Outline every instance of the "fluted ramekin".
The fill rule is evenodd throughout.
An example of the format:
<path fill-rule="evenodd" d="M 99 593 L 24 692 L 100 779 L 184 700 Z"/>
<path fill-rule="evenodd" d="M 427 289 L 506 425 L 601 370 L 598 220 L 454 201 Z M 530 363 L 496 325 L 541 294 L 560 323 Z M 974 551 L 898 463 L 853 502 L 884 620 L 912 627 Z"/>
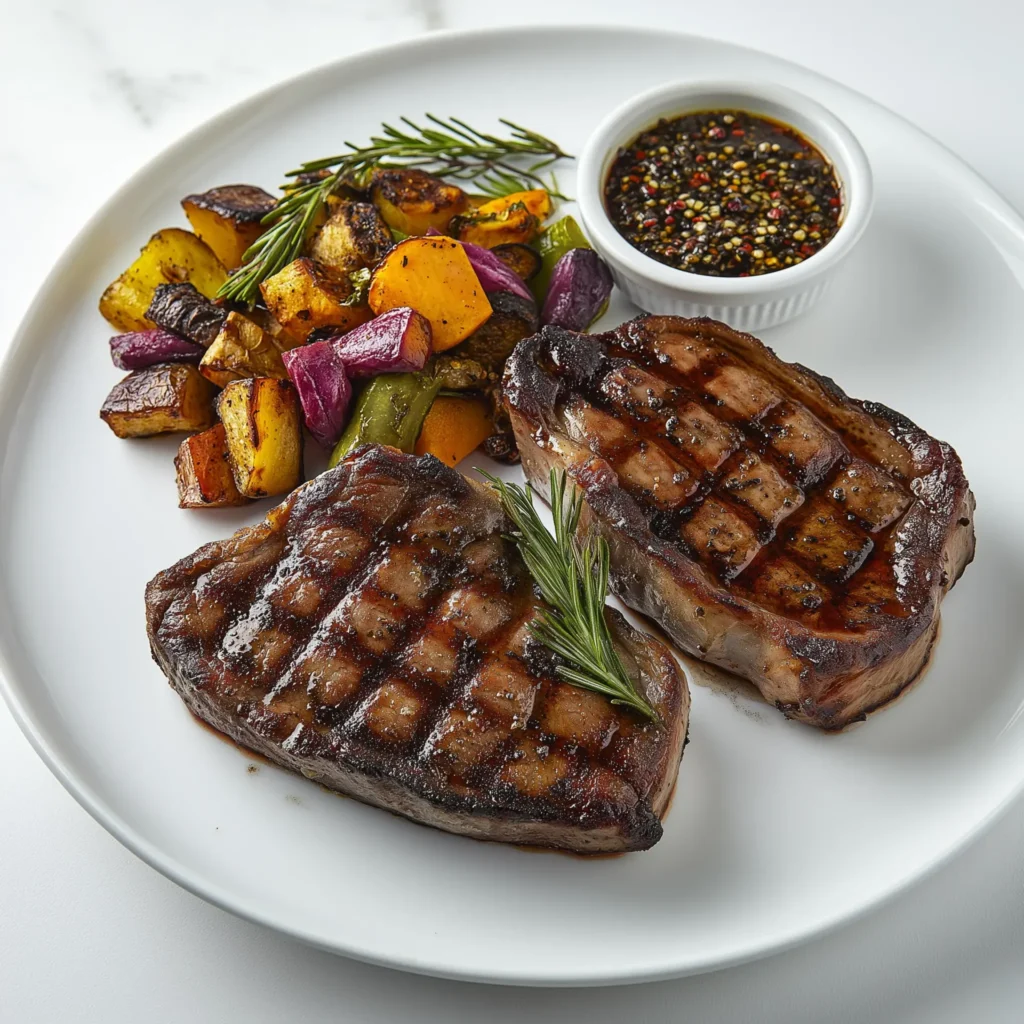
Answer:
<path fill-rule="evenodd" d="M 593 246 L 609 265 L 616 283 L 634 303 L 649 312 L 687 316 L 710 316 L 741 330 L 755 332 L 783 323 L 809 310 L 817 302 L 867 226 L 873 205 L 872 170 L 862 146 L 847 126 L 818 102 L 792 89 L 765 82 L 694 82 L 673 83 L 641 94 L 614 110 L 595 130 L 580 155 L 576 189 L 581 216 Z M 659 120 L 701 111 L 739 109 L 788 124 L 813 143 L 833 166 L 841 187 L 842 211 L 840 224 L 833 238 L 817 252 L 799 264 L 768 273 L 742 278 L 714 277 L 670 267 L 639 252 L 617 230 L 610 220 L 604 201 L 604 185 L 611 165 L 621 148 Z"/>

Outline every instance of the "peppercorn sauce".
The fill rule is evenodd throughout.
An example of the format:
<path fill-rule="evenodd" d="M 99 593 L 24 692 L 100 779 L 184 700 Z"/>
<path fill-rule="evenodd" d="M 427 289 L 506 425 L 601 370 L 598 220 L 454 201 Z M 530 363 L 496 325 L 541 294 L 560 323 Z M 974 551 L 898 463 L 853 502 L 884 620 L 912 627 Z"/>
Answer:
<path fill-rule="evenodd" d="M 605 202 L 611 221 L 622 236 L 639 251 L 669 266 L 709 276 L 743 277 L 773 272 L 800 263 L 824 247 L 836 233 L 842 216 L 841 187 L 831 163 L 814 145 L 788 125 L 741 110 L 717 110 L 691 113 L 658 122 L 617 153 L 604 187 Z"/>

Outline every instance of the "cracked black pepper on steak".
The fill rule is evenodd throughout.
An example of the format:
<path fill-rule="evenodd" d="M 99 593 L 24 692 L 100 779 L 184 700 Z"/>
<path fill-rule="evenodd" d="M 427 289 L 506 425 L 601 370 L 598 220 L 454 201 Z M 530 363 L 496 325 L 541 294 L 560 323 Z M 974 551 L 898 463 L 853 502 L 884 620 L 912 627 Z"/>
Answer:
<path fill-rule="evenodd" d="M 798 264 L 824 247 L 838 230 L 842 211 L 841 189 L 831 164 L 816 147 L 787 125 L 740 110 L 699 112 L 662 120 L 620 150 L 610 170 L 605 187 L 605 201 L 610 218 L 620 234 L 638 250 L 666 265 L 710 276 L 742 277 L 768 273 Z"/>

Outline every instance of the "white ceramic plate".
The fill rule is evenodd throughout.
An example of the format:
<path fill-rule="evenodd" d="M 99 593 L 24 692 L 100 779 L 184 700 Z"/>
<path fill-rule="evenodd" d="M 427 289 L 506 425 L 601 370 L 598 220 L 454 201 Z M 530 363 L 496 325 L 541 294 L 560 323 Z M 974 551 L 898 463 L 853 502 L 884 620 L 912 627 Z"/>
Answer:
<path fill-rule="evenodd" d="M 186 137 L 132 179 L 76 239 L 51 275 L 13 343 L 0 383 L 0 633 L 5 695 L 24 730 L 61 781 L 104 826 L 153 866 L 204 898 L 320 947 L 405 969 L 466 979 L 554 984 L 636 981 L 702 971 L 754 957 L 808 938 L 879 902 L 955 851 L 1020 790 L 1024 776 L 1024 550 L 1018 515 L 1024 501 L 1016 395 L 1024 375 L 1024 223 L 965 165 L 898 117 L 830 81 L 766 55 L 691 37 L 629 30 L 545 29 L 435 36 L 321 69 L 250 100 Z M 489 125 L 500 114 L 537 128 L 576 151 L 603 114 L 633 93 L 674 77 L 770 78 L 816 96 L 857 131 L 873 163 L 878 191 L 874 221 L 828 298 L 806 317 L 766 336 L 782 355 L 833 376 L 852 394 L 889 403 L 958 448 L 977 496 L 978 558 L 946 601 L 942 639 L 927 677 L 898 704 L 847 735 L 831 736 L 786 721 L 766 706 L 696 685 L 691 735 L 663 841 L 649 853 L 592 861 L 476 843 L 408 823 L 266 766 L 252 774 L 245 756 L 196 725 L 149 658 L 143 622 L 143 586 L 150 576 L 201 544 L 259 516 L 258 509 L 187 513 L 176 509 L 171 439 L 117 442 L 96 414 L 114 379 L 96 298 L 154 229 L 183 222 L 178 197 L 225 181 L 277 184 L 283 170 L 364 137 L 383 120 L 428 109 Z M 608 315 L 612 323 L 634 312 L 621 302 Z"/>

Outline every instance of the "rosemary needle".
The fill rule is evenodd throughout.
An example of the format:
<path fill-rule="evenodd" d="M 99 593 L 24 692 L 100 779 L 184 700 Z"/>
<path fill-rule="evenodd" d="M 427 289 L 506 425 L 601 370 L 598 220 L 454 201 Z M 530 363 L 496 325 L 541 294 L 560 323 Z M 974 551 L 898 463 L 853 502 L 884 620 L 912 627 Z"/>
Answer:
<path fill-rule="evenodd" d="M 328 198 L 346 182 L 364 189 L 376 167 L 418 168 L 472 185 L 477 191 L 495 196 L 535 188 L 546 188 L 557 196 L 557 189 L 539 173 L 559 159 L 569 157 L 554 141 L 505 119 L 500 120 L 511 131 L 506 138 L 482 132 L 455 118 L 442 119 L 428 113 L 426 127 L 402 117 L 400 127 L 384 124 L 364 147 L 348 143 L 349 152 L 305 163 L 286 175 L 294 180 L 285 186 L 286 196 L 261 220 L 266 229 L 245 252 L 242 264 L 219 289 L 218 297 L 251 306 L 259 297 L 259 285 L 301 255 L 309 233 Z M 327 176 L 309 178 L 327 170 Z"/>
<path fill-rule="evenodd" d="M 531 487 L 508 483 L 480 471 L 498 495 L 505 512 L 515 527 L 512 537 L 548 606 L 531 626 L 534 637 L 570 664 L 558 666 L 557 672 L 565 681 L 608 697 L 613 704 L 627 706 L 651 720 L 658 720 L 657 712 L 636 689 L 614 647 L 605 614 L 609 572 L 609 548 L 603 537 L 594 544 L 580 541 L 576 535 L 583 499 L 574 489 L 567 499 L 565 473 L 552 470 L 550 480 L 551 505 L 555 528 L 554 535 L 544 525 L 534 507 Z"/>

